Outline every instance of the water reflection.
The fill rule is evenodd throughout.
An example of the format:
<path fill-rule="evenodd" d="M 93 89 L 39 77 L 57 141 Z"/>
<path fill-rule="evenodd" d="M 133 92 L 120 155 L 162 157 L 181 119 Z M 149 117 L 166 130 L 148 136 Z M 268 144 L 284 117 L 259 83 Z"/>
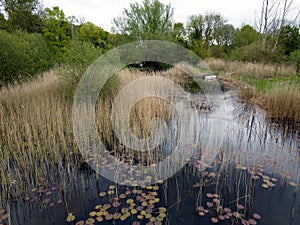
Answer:
<path fill-rule="evenodd" d="M 271 225 L 300 224 L 300 201 L 298 185 L 299 179 L 299 141 L 297 137 L 297 132 L 288 131 L 266 119 L 263 111 L 255 107 L 251 107 L 240 102 L 233 91 L 227 91 L 220 101 L 214 98 L 203 99 L 211 101 L 212 107 L 211 112 L 198 109 L 200 96 L 194 95 L 189 95 L 189 103 L 196 111 L 190 118 L 191 123 L 186 127 L 192 127 L 193 141 L 201 144 L 196 147 L 198 151 L 187 165 L 174 176 L 159 186 L 158 195 L 160 199 L 158 206 L 163 206 L 167 208 L 167 217 L 162 224 L 180 225 L 187 224 L 213 224 L 212 218 L 218 218 L 220 224 L 248 224 L 254 213 L 261 215 L 261 220 L 257 220 L 257 224 Z M 59 181 L 53 185 L 52 195 L 47 197 L 46 193 L 32 193 L 31 200 L 20 199 L 8 205 L 11 216 L 11 223 L 16 225 L 33 224 L 67 224 L 66 217 L 68 212 L 73 212 L 76 217 L 76 221 L 89 219 L 89 212 L 93 211 L 96 206 L 100 204 L 99 193 L 108 190 L 111 182 L 88 170 L 74 167 L 65 180 L 65 185 L 61 185 Z M 211 151 L 208 168 L 204 169 L 201 163 L 205 150 Z M 219 216 L 228 216 L 227 209 L 240 213 L 222 221 Z M 127 192 L 129 187 L 117 185 L 118 194 Z M 133 216 L 126 220 L 116 222 L 116 224 L 133 224 Z M 207 211 L 200 217 L 196 207 L 203 206 Z M 209 199 L 208 193 L 220 195 Z M 100 224 L 112 224 L 112 221 L 104 221 Z M 140 224 L 147 224 L 142 219 Z M 217 128 L 225 126 L 224 130 Z M 210 208 L 208 203 L 214 204 Z M 44 200 L 50 198 L 49 202 Z M 215 135 L 211 135 L 213 131 Z"/>

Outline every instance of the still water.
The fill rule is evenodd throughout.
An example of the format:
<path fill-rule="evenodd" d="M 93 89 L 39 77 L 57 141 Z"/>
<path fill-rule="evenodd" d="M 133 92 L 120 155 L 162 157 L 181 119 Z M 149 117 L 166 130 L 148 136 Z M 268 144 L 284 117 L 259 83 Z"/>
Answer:
<path fill-rule="evenodd" d="M 300 137 L 297 131 L 292 131 L 273 123 L 265 117 L 264 111 L 241 102 L 236 96 L 236 92 L 228 90 L 222 97 L 209 96 L 204 100 L 202 95 L 192 94 L 182 100 L 191 108 L 195 110 L 186 123 L 186 127 L 193 126 L 190 134 L 195 136 L 192 140 L 199 143 L 193 156 L 182 169 L 169 179 L 154 185 L 134 188 L 124 185 L 118 185 L 98 175 L 85 164 L 79 168 L 74 167 L 72 171 L 65 171 L 67 178 L 63 181 L 58 181 L 46 186 L 41 185 L 40 189 L 33 189 L 31 194 L 8 204 L 7 209 L 11 216 L 11 220 L 3 220 L 0 224 L 27 225 L 74 224 L 148 224 L 192 225 L 197 224 L 225 224 L 300 225 L 299 170 L 299 159 Z M 67 222 L 68 212 L 75 216 L 72 222 Z M 210 108 L 201 106 L 203 100 Z M 171 145 L 168 140 L 166 146 Z"/>

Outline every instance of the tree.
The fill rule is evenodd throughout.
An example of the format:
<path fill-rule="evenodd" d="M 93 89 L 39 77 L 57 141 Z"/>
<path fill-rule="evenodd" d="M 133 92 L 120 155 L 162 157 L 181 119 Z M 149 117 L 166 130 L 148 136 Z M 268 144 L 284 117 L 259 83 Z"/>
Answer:
<path fill-rule="evenodd" d="M 290 55 L 289 59 L 290 63 L 294 64 L 296 67 L 297 72 L 300 76 L 300 49 L 293 51 Z"/>
<path fill-rule="evenodd" d="M 207 13 L 203 16 L 204 15 L 192 15 L 189 19 L 187 25 L 188 34 L 189 38 L 192 48 L 195 52 L 197 54 L 201 57 L 205 57 L 211 46 L 218 45 L 229 44 L 232 42 L 232 38 L 234 31 L 233 25 L 225 25 L 226 19 L 219 14 L 212 12 L 211 13 Z"/>
<path fill-rule="evenodd" d="M 175 42 L 176 43 L 184 47 L 189 48 L 190 48 L 188 41 L 186 37 L 186 31 L 184 26 L 183 23 L 175 23 L 173 27 L 173 38 Z"/>
<path fill-rule="evenodd" d="M 212 12 L 210 13 L 206 13 L 204 17 L 205 30 L 204 31 L 204 42 L 207 48 L 212 45 L 218 42 L 219 36 L 220 35 L 219 32 L 222 28 L 226 22 L 226 19 L 219 14 Z"/>
<path fill-rule="evenodd" d="M 108 33 L 106 32 L 101 28 L 90 22 L 84 23 L 86 24 L 81 25 L 79 32 L 80 36 L 80 39 L 84 41 L 88 41 L 95 45 L 97 47 L 102 47 L 100 48 L 105 49 L 107 48 L 107 44 L 106 42 L 108 37 Z"/>
<path fill-rule="evenodd" d="M 51 62 L 51 55 L 47 45 L 44 39 L 41 34 L 37 34 L 35 33 L 29 34 L 26 32 L 18 31 L 15 33 L 9 33 L 6 31 L 0 30 L 0 62 L 1 60 L 0 69 L 0 87 L 2 83 L 6 83 L 25 78 L 29 77 L 46 70 L 50 68 Z"/>
<path fill-rule="evenodd" d="M 41 27 L 40 10 L 41 5 L 39 0 L 0 0 L 0 4 L 4 10 L 4 14 L 6 14 L 10 26 L 12 30 L 20 29 L 25 30 L 29 32 L 39 32 L 41 31 Z"/>
<path fill-rule="evenodd" d="M 282 46 L 284 50 L 284 54 L 287 56 L 288 56 L 293 52 L 299 49 L 300 49 L 300 30 L 296 26 L 292 26 L 289 25 L 282 27 L 282 32 L 281 30 L 280 35 L 278 40 L 278 44 Z"/>
<path fill-rule="evenodd" d="M 126 35 L 130 35 L 133 39 L 137 40 L 148 39 L 169 39 L 172 34 L 173 13 L 173 9 L 170 4 L 165 5 L 161 3 L 157 0 L 144 0 L 142 4 L 134 3 L 130 3 L 130 9 L 124 9 L 122 16 L 113 19 L 114 29 L 122 34 Z"/>
<path fill-rule="evenodd" d="M 237 30 L 234 36 L 234 46 L 236 47 L 240 47 L 247 46 L 251 44 L 260 40 L 260 35 L 252 26 L 248 25 L 244 25 L 242 28 Z"/>
<path fill-rule="evenodd" d="M 66 17 L 63 11 L 58 8 L 60 7 L 53 7 L 52 9 L 48 8 L 45 9 L 45 13 L 43 17 L 43 27 L 42 31 L 47 42 L 50 47 L 51 50 L 55 59 L 56 60 L 60 60 L 59 59 L 63 53 L 63 49 L 70 43 L 71 39 L 71 26 Z"/>
<path fill-rule="evenodd" d="M 217 27 L 214 32 L 214 38 L 218 46 L 223 46 L 227 47 L 233 45 L 233 42 L 235 33 L 235 29 L 233 25 L 229 24 L 225 24 Z"/>
<path fill-rule="evenodd" d="M 271 49 L 272 49 L 273 54 L 274 52 L 278 46 L 280 36 L 282 29 L 283 25 L 284 26 L 289 13 L 291 11 L 293 3 L 293 0 L 285 0 L 281 1 L 275 0 L 262 0 L 262 9 L 260 13 L 260 17 L 258 25 L 258 29 L 261 34 L 262 32 L 262 38 L 261 45 L 262 43 L 262 48 L 265 48 L 270 37 L 273 37 L 275 40 Z"/>

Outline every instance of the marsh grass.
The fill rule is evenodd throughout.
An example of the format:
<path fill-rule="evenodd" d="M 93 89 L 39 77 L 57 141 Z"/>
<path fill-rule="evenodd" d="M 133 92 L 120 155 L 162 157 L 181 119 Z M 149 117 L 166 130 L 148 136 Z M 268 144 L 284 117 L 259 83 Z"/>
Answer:
<path fill-rule="evenodd" d="M 265 95 L 267 112 L 271 117 L 276 119 L 277 120 L 284 119 L 282 120 L 291 121 L 300 121 L 300 85 L 298 84 L 277 83 L 271 90 L 267 91 Z"/>
<path fill-rule="evenodd" d="M 246 62 L 234 61 L 226 61 L 219 59 L 209 59 L 205 61 L 212 71 L 216 72 L 222 75 L 228 76 L 237 75 L 246 78 L 262 79 L 276 77 L 285 77 L 290 76 L 296 74 L 296 69 L 294 66 L 276 65 L 257 63 Z"/>
<path fill-rule="evenodd" d="M 57 94 L 59 83 L 58 79 L 53 72 L 48 72 L 35 80 L 11 86 L 1 89 L 0 98 L 0 119 L 1 123 L 0 128 L 0 152 L 2 160 L 0 165 L 1 189 L 1 199 L 5 202 L 27 192 L 41 182 L 46 182 L 45 177 L 50 180 L 58 177 L 65 179 L 61 173 L 62 169 L 61 161 L 64 160 L 66 168 L 72 165 L 72 158 L 77 154 L 72 133 L 71 116 L 71 104 Z"/>
<path fill-rule="evenodd" d="M 296 71 L 296 68 L 292 66 L 276 65 L 270 65 L 255 63 L 232 61 L 234 62 L 226 62 L 220 59 L 210 59 L 206 61 L 213 71 L 217 72 L 222 77 L 232 82 L 240 88 L 238 94 L 240 98 L 252 104 L 256 104 L 265 109 L 266 109 L 268 116 L 269 116 L 277 121 L 292 123 L 296 123 L 300 121 L 299 111 L 300 113 L 300 102 L 299 98 L 300 94 L 300 81 Z"/>
<path fill-rule="evenodd" d="M 52 182 L 55 180 L 63 184 L 69 179 L 76 170 L 74 168 L 84 162 L 77 148 L 73 134 L 72 119 L 72 98 L 69 94 L 65 97 L 65 92 L 69 92 L 68 84 L 57 77 L 53 71 L 49 71 L 33 80 L 22 83 L 4 87 L 0 90 L 0 153 L 2 160 L 0 166 L 0 177 L 1 181 L 0 188 L 2 202 L 7 202 L 10 200 L 26 195 L 32 188 L 36 188 L 39 183 Z M 102 136 L 108 143 L 112 143 L 113 135 L 110 115 L 114 97 L 119 90 L 134 80 L 147 76 L 157 76 L 162 74 L 141 72 L 128 70 L 122 70 L 119 76 L 115 76 L 109 80 L 102 93 L 100 93 L 96 111 L 97 111 L 97 123 Z M 133 131 L 142 137 L 149 137 L 149 122 L 152 118 L 157 117 L 165 118 L 166 121 L 170 120 L 170 107 L 167 102 L 152 97 L 141 100 L 131 111 L 131 123 Z M 185 84 L 186 78 L 180 70 L 173 69 L 163 73 L 162 76 L 172 79 L 179 84 Z M 127 150 L 116 146 L 112 151 L 117 152 L 122 151 L 127 154 Z M 150 163 L 148 152 L 147 155 L 139 156 L 143 161 Z"/>
<path fill-rule="evenodd" d="M 118 141 L 115 136 L 111 121 L 111 115 L 115 97 L 118 92 L 134 81 L 148 77 L 157 77 L 157 76 L 169 79 L 173 81 L 177 84 L 184 87 L 189 80 L 187 75 L 182 71 L 176 68 L 173 68 L 163 72 L 148 72 L 129 69 L 125 69 L 121 71 L 118 77 L 120 86 L 116 89 L 112 90 L 107 94 L 107 98 L 99 98 L 96 108 L 96 122 L 98 126 L 98 130 L 102 137 L 108 148 L 112 149 L 111 154 L 120 158 L 120 159 L 130 163 L 137 161 L 137 164 L 147 165 L 158 163 L 162 156 L 158 148 L 157 151 L 146 151 L 142 152 L 120 147 Z M 137 102 L 131 109 L 129 117 L 129 121 L 132 132 L 135 136 L 141 139 L 147 139 L 151 134 L 151 130 L 150 125 L 152 120 L 156 118 L 160 118 L 167 123 L 171 121 L 173 109 L 170 103 L 154 95 L 144 98 Z M 123 133 L 126 137 L 127 132 Z M 148 84 L 143 87 L 147 88 Z M 154 87 L 160 89 L 162 87 Z M 156 93 L 159 97 L 159 92 Z"/>

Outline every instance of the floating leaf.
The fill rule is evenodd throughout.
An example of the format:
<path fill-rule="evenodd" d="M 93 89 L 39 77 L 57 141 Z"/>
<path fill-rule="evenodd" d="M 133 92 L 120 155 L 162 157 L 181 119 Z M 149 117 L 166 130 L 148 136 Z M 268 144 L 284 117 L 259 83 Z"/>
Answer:
<path fill-rule="evenodd" d="M 237 207 L 237 209 L 242 210 L 244 209 L 244 206 L 240 204 L 238 204 Z"/>
<path fill-rule="evenodd" d="M 132 209 L 131 211 L 131 215 L 132 213 L 133 215 L 137 213 L 137 210 L 136 209 Z"/>
<path fill-rule="evenodd" d="M 225 216 L 221 215 L 218 215 L 218 219 L 222 221 L 225 220 Z"/>
<path fill-rule="evenodd" d="M 102 205 L 98 205 L 94 208 L 97 210 L 101 209 L 102 207 Z"/>
<path fill-rule="evenodd" d="M 258 223 L 253 219 L 249 219 L 248 221 L 250 225 L 256 225 Z"/>
<path fill-rule="evenodd" d="M 160 199 L 159 198 L 155 198 L 154 201 L 156 203 L 160 202 Z"/>
<path fill-rule="evenodd" d="M 67 220 L 66 218 L 67 222 L 71 222 L 75 220 L 75 215 L 74 217 L 73 213 L 68 213 Z"/>
<path fill-rule="evenodd" d="M 113 190 L 111 190 L 107 192 L 108 195 L 112 195 L 116 192 Z"/>
<path fill-rule="evenodd" d="M 126 198 L 126 195 L 125 194 L 121 194 L 118 196 L 122 199 Z"/>
<path fill-rule="evenodd" d="M 168 210 L 164 207 L 160 207 L 159 210 L 160 213 L 164 213 Z"/>
<path fill-rule="evenodd" d="M 144 218 L 144 216 L 143 215 L 139 215 L 136 217 L 140 220 L 143 220 Z"/>
<path fill-rule="evenodd" d="M 113 217 L 113 215 L 111 214 L 107 214 L 105 217 L 106 220 L 111 220 Z"/>
<path fill-rule="evenodd" d="M 114 190 L 116 187 L 114 185 L 110 185 L 109 188 L 110 190 Z"/>
<path fill-rule="evenodd" d="M 135 201 L 133 199 L 129 199 L 125 202 L 128 204 L 131 204 Z"/>
<path fill-rule="evenodd" d="M 104 197 L 106 194 L 106 192 L 100 192 L 99 195 L 100 197 Z"/>
<path fill-rule="evenodd" d="M 85 224 L 90 225 L 94 224 L 95 223 L 95 219 L 92 218 L 88 218 L 85 222 Z"/>
<path fill-rule="evenodd" d="M 253 216 L 254 219 L 259 219 L 257 220 L 261 219 L 261 217 L 258 213 L 254 213 Z"/>
<path fill-rule="evenodd" d="M 205 216 L 205 213 L 201 211 L 197 214 L 200 216 Z"/>
<path fill-rule="evenodd" d="M 97 213 L 94 211 L 93 211 L 89 213 L 90 218 L 91 217 L 95 217 Z"/>
<path fill-rule="evenodd" d="M 159 217 L 164 218 L 166 217 L 166 214 L 165 213 L 161 213 L 160 212 Z"/>
<path fill-rule="evenodd" d="M 86 223 L 82 220 L 77 222 L 76 221 L 75 225 L 84 225 Z"/>
<path fill-rule="evenodd" d="M 159 190 L 159 187 L 157 186 L 153 186 L 152 190 L 153 189 L 155 191 Z"/>
<path fill-rule="evenodd" d="M 209 198 L 213 198 L 213 194 L 209 193 L 208 193 L 205 195 Z"/>
<path fill-rule="evenodd" d="M 293 182 L 289 182 L 289 185 L 293 187 L 297 187 L 299 185 L 297 183 Z"/>
<path fill-rule="evenodd" d="M 124 215 L 122 215 L 120 218 L 121 221 L 124 221 L 128 218 Z"/>
<path fill-rule="evenodd" d="M 214 223 L 218 223 L 219 220 L 217 218 L 213 217 L 212 216 L 211 221 Z"/>
<path fill-rule="evenodd" d="M 96 219 L 98 222 L 102 222 L 104 220 L 102 216 L 98 216 L 100 217 L 96 217 Z"/>
<path fill-rule="evenodd" d="M 113 219 L 117 220 L 118 219 L 122 216 L 121 215 L 120 213 L 114 213 L 113 215 Z"/>

